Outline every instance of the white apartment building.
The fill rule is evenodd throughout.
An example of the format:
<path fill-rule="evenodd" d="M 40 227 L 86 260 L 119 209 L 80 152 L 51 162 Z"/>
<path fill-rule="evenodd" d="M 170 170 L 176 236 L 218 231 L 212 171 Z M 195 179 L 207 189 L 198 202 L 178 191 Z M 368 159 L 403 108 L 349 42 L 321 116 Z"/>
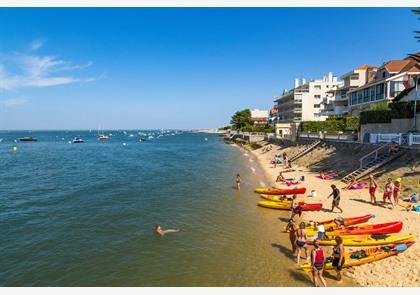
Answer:
<path fill-rule="evenodd" d="M 321 116 L 334 117 L 343 117 L 348 115 L 348 100 L 347 93 L 350 91 L 362 86 L 371 81 L 374 77 L 377 68 L 373 66 L 367 65 L 363 65 L 345 74 L 340 77 L 341 81 L 335 86 L 326 92 L 326 96 L 324 97 L 322 103 L 323 107 L 320 113 Z"/>
<path fill-rule="evenodd" d="M 306 121 L 313 121 L 324 120 L 328 117 L 320 115 L 322 99 L 326 96 L 326 92 L 338 86 L 339 84 L 336 77 L 330 72 L 329 74 L 321 79 L 308 81 L 307 83 L 305 79 L 295 79 L 294 88 L 289 91 L 285 90 L 281 96 L 277 97 L 274 101 L 277 105 L 278 113 L 278 123 L 288 123 Z"/>

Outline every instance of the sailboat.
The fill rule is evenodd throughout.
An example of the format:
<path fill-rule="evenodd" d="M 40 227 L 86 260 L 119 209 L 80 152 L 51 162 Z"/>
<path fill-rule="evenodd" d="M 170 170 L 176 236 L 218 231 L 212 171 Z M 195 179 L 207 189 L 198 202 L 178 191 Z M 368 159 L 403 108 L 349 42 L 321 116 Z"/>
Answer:
<path fill-rule="evenodd" d="M 111 138 L 103 133 L 99 134 L 100 126 L 98 128 L 98 140 L 103 141 L 109 140 Z"/>

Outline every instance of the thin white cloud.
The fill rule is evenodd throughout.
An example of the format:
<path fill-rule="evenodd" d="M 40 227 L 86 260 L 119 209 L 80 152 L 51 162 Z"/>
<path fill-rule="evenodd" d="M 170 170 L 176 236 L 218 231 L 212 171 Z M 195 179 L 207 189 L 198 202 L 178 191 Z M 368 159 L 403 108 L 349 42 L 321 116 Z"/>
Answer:
<path fill-rule="evenodd" d="M 0 55 L 0 66 L 0 89 L 7 90 L 29 87 L 47 87 L 82 82 L 91 82 L 97 80 L 91 77 L 87 78 L 82 78 L 71 75 L 63 75 L 58 73 L 85 69 L 93 64 L 92 62 L 80 65 L 67 61 L 59 59 L 53 56 L 44 56 L 21 54 L 17 53 L 10 56 Z"/>
<path fill-rule="evenodd" d="M 33 40 L 30 45 L 31 46 L 31 50 L 34 51 L 38 50 L 39 49 L 44 45 L 45 41 L 41 40 Z"/>
<path fill-rule="evenodd" d="M 26 105 L 30 102 L 26 99 L 22 98 L 13 98 L 11 99 L 0 99 L 0 106 L 2 106 L 8 108 L 12 108 L 21 107 Z"/>

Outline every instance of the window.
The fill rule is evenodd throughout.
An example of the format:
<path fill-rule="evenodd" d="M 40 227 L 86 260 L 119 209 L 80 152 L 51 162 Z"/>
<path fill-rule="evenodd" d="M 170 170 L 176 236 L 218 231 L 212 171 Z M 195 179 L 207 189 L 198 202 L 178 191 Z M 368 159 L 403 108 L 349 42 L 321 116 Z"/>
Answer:
<path fill-rule="evenodd" d="M 320 108 L 320 104 L 314 104 L 314 108 Z"/>
<path fill-rule="evenodd" d="M 391 97 L 395 97 L 397 95 L 405 89 L 403 83 L 403 81 L 392 81 L 390 84 L 390 95 Z"/>
<path fill-rule="evenodd" d="M 382 78 L 385 78 L 386 76 L 386 72 L 384 70 L 382 73 Z"/>
<path fill-rule="evenodd" d="M 357 104 L 357 99 L 356 92 L 352 92 L 351 94 L 350 92 L 350 104 L 353 105 Z"/>
<path fill-rule="evenodd" d="M 353 74 L 350 76 L 351 81 L 352 80 L 358 80 L 359 78 L 359 74 L 357 73 Z"/>
<path fill-rule="evenodd" d="M 321 97 L 321 95 L 314 95 L 315 100 L 316 99 L 320 99 Z"/>
<path fill-rule="evenodd" d="M 321 89 L 321 85 L 314 85 L 314 88 L 317 89 Z"/>
<path fill-rule="evenodd" d="M 363 102 L 363 91 L 358 91 L 357 94 L 357 103 L 360 104 Z"/>
<path fill-rule="evenodd" d="M 370 101 L 374 101 L 375 99 L 375 87 L 371 87 L 369 88 L 370 90 Z"/>
<path fill-rule="evenodd" d="M 384 99 L 384 84 L 378 84 L 380 85 L 376 85 L 375 89 L 376 91 L 376 100 L 379 100 Z"/>
<path fill-rule="evenodd" d="M 369 102 L 369 89 L 367 88 L 363 90 L 363 101 L 364 103 Z"/>

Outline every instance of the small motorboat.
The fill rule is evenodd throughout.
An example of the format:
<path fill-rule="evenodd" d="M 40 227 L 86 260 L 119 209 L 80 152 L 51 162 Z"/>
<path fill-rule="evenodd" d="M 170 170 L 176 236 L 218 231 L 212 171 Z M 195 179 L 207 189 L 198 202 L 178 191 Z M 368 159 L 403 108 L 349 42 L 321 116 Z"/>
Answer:
<path fill-rule="evenodd" d="M 79 138 L 80 137 L 75 137 L 72 141 L 72 143 L 83 143 L 84 142 L 83 139 Z"/>
<path fill-rule="evenodd" d="M 37 140 L 36 138 L 28 137 L 22 137 L 17 139 L 22 142 L 26 142 L 37 141 Z"/>
<path fill-rule="evenodd" d="M 106 134 L 102 134 L 98 136 L 98 140 L 105 141 L 105 140 L 109 140 L 109 136 L 105 135 Z"/>

